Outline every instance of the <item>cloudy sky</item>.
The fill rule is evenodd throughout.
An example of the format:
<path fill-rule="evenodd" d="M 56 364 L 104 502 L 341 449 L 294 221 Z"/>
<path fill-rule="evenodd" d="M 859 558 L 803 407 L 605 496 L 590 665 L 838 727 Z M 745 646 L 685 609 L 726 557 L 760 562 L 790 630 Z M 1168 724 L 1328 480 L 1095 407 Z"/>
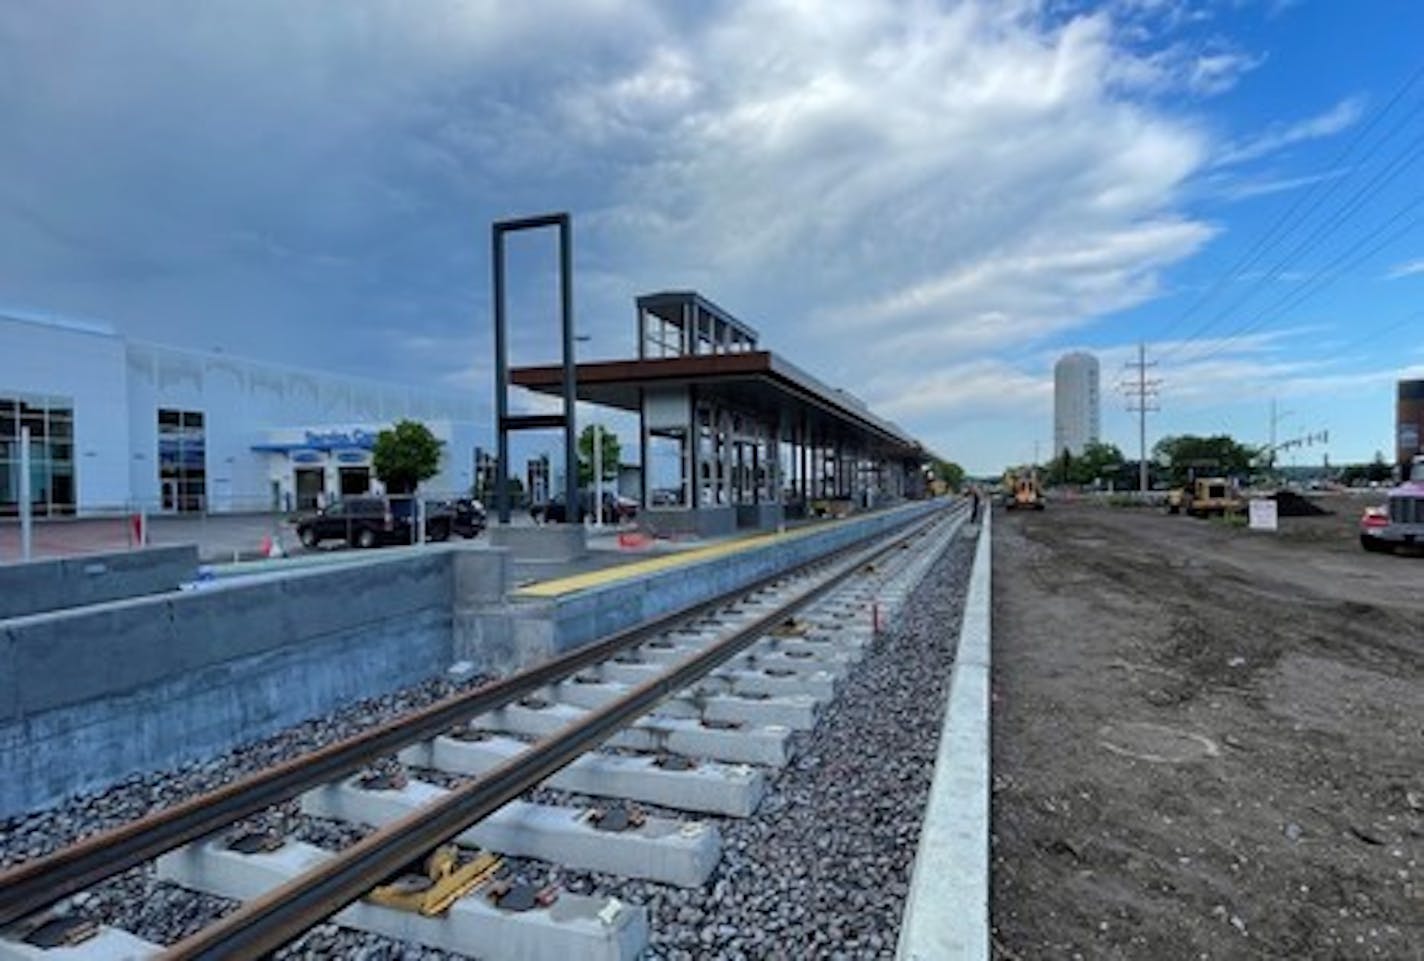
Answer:
<path fill-rule="evenodd" d="M 1141 339 L 1164 383 L 1149 434 L 1224 431 L 1263 442 L 1276 398 L 1282 437 L 1329 429 L 1331 460 L 1363 459 L 1391 445 L 1393 378 L 1424 367 L 1424 7 L 1409 0 L 1363 3 L 1148 0 L 963 3 L 779 0 L 715 3 L 569 2 L 85 2 L 0 4 L 0 311 L 105 320 L 129 336 L 408 381 L 448 383 L 490 398 L 488 224 L 494 218 L 566 208 L 576 223 L 576 308 L 588 358 L 634 352 L 632 297 L 648 290 L 693 287 L 761 330 L 764 345 L 861 397 L 945 455 L 987 472 L 1051 444 L 1051 365 L 1063 350 L 1086 347 L 1103 359 L 1105 438 L 1129 449 L 1137 431 L 1111 388 Z M 514 248 L 518 362 L 552 360 L 552 248 L 530 237 Z"/>

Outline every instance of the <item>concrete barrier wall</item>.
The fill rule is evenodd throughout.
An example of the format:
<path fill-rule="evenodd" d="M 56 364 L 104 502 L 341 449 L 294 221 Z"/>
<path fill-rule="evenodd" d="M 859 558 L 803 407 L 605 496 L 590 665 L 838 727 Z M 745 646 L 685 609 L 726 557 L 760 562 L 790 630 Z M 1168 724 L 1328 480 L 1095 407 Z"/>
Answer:
<path fill-rule="evenodd" d="M 196 590 L 129 598 L 0 620 L 0 817 L 36 809 L 76 792 L 101 788 L 124 776 L 204 758 L 363 697 L 375 696 L 442 672 L 455 660 L 467 660 L 486 673 L 508 671 L 789 569 L 807 559 L 910 521 L 945 505 L 941 502 L 908 505 L 892 511 L 840 521 L 759 547 L 547 601 L 508 602 L 511 563 L 508 550 L 451 543 L 330 566 L 247 574 Z"/>
<path fill-rule="evenodd" d="M 904 908 L 896 955 L 897 961 L 986 961 L 991 957 L 990 894 L 992 580 L 992 510 L 985 510 L 968 587 L 931 786 Z"/>
<path fill-rule="evenodd" d="M 69 793 L 100 787 L 126 775 L 207 756 L 358 699 L 379 694 L 443 671 L 451 663 L 452 612 L 500 597 L 509 573 L 505 552 L 443 545 L 387 559 L 376 555 L 363 563 L 246 578 L 196 591 L 130 599 L 0 621 L 0 789 L 0 817 L 53 803 Z"/>
<path fill-rule="evenodd" d="M 198 566 L 197 546 L 181 545 L 67 558 L 0 564 L 0 619 L 8 618 L 132 597 L 176 591 L 180 583 L 194 579 Z"/>
<path fill-rule="evenodd" d="M 594 640 L 785 571 L 812 558 L 924 516 L 947 505 L 945 501 L 914 503 L 883 512 L 828 523 L 807 534 L 775 541 L 763 547 L 738 552 L 700 563 L 669 569 L 548 600 L 521 601 L 500 612 L 486 611 L 480 627 L 456 634 L 456 655 L 479 661 L 493 670 L 514 669 L 586 644 Z"/>

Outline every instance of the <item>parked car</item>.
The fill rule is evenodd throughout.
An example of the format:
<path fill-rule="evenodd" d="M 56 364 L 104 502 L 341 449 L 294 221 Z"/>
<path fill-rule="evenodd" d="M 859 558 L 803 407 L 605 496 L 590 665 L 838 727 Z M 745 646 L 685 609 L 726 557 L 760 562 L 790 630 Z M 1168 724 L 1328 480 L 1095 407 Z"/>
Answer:
<path fill-rule="evenodd" d="M 617 496 L 613 491 L 604 491 L 602 501 L 603 523 L 616 524 L 636 517 L 637 502 Z M 547 501 L 530 507 L 530 516 L 537 523 L 569 523 L 564 494 L 556 494 Z M 593 516 L 594 497 L 591 491 L 581 491 L 580 495 L 577 521 L 581 523 Z"/>
<path fill-rule="evenodd" d="M 373 547 L 385 544 L 409 544 L 414 542 L 412 518 L 416 503 L 414 498 L 368 495 L 340 499 L 299 521 L 296 529 L 299 540 L 306 548 L 315 548 L 325 541 L 341 540 L 355 547 Z M 437 503 L 425 507 L 425 537 L 432 542 L 448 540 L 453 526 L 453 511 Z"/>
<path fill-rule="evenodd" d="M 487 512 L 481 501 L 471 498 L 459 498 L 448 505 L 452 513 L 452 530 L 466 539 L 475 538 L 487 525 Z"/>

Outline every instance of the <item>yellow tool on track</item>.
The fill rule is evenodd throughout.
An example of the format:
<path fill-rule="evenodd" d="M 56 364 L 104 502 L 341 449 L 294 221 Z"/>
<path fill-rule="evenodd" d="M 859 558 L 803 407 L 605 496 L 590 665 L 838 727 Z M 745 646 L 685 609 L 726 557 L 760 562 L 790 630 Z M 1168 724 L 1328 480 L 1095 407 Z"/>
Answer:
<path fill-rule="evenodd" d="M 482 852 L 466 863 L 461 863 L 458 849 L 447 844 L 433 852 L 425 863 L 426 875 L 411 874 L 375 888 L 367 896 L 367 900 L 383 906 L 431 917 L 443 914 L 458 900 L 492 878 L 502 865 L 502 859 L 495 855 Z"/>

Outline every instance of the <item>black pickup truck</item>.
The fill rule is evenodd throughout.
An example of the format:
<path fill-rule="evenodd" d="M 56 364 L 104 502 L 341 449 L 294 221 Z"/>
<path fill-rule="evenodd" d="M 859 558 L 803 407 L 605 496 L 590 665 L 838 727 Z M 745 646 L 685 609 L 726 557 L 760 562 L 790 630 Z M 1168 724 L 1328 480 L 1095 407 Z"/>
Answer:
<path fill-rule="evenodd" d="M 389 544 L 413 544 L 415 540 L 412 520 L 416 502 L 414 498 L 370 495 L 343 498 L 300 520 L 296 527 L 298 537 L 305 548 L 317 548 L 323 541 L 339 540 L 355 547 L 373 547 Z M 428 541 L 443 541 L 449 538 L 455 523 L 454 513 L 448 506 L 431 503 L 425 505 L 425 536 Z"/>

